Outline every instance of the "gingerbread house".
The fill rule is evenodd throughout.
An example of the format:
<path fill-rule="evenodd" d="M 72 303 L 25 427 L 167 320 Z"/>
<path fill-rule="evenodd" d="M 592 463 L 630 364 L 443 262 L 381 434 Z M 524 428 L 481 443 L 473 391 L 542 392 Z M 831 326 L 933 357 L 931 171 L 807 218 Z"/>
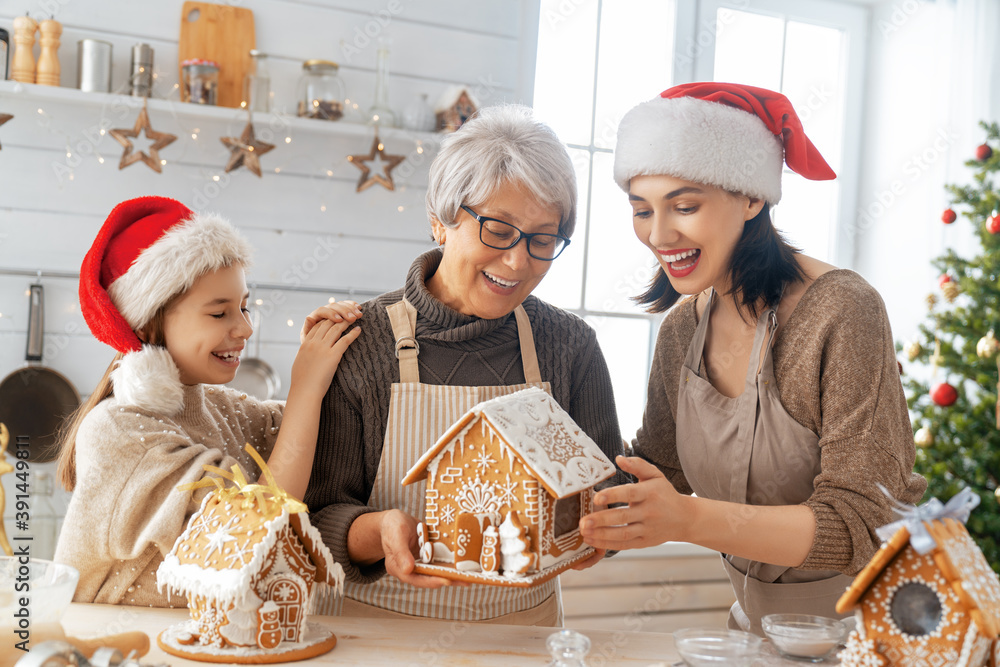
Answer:
<path fill-rule="evenodd" d="M 1000 581 L 961 522 L 952 517 L 921 522 L 926 531 L 913 541 L 908 527 L 900 527 L 859 574 L 837 604 L 836 611 L 843 614 L 855 609 L 858 629 L 850 634 L 846 647 L 839 655 L 844 667 L 927 667 L 947 665 L 953 667 L 1000 667 Z"/>
<path fill-rule="evenodd" d="M 401 482 L 406 485 L 426 480 L 424 519 L 419 530 L 420 554 L 417 572 L 485 583 L 526 586 L 546 580 L 592 552 L 579 533 L 579 519 L 593 510 L 594 486 L 615 474 L 615 466 L 551 396 L 534 387 L 474 405 L 410 470 Z"/>
<path fill-rule="evenodd" d="M 436 121 L 435 130 L 441 132 L 453 132 L 460 128 L 465 122 L 475 114 L 479 107 L 477 100 L 467 88 L 460 86 L 451 86 L 440 97 L 435 107 L 435 117 Z"/>
<path fill-rule="evenodd" d="M 332 632 L 318 638 L 312 624 L 307 625 L 307 610 L 313 596 L 330 590 L 339 591 L 343 584 L 343 572 L 323 543 L 318 531 L 310 523 L 302 504 L 281 494 L 264 494 L 259 485 L 244 485 L 245 492 L 235 488 L 219 489 L 207 496 L 157 571 L 158 588 L 187 596 L 191 620 L 160 635 L 160 646 L 169 652 L 197 659 L 210 659 L 203 656 L 230 653 L 240 657 L 263 653 L 302 655 L 305 647 L 313 647 L 310 656 L 330 649 Z"/>

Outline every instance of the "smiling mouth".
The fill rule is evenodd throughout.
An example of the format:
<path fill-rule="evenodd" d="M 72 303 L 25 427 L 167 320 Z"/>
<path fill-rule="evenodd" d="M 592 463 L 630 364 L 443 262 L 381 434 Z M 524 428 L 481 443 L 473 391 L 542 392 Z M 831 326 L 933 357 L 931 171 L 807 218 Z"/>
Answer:
<path fill-rule="evenodd" d="M 679 266 L 676 268 L 685 268 L 696 260 L 701 251 L 696 249 L 692 249 L 672 254 L 667 254 L 661 253 L 662 260 L 672 264 L 680 262 L 685 259 L 691 257 L 695 258 L 690 262 L 686 262 L 683 266 Z"/>
<path fill-rule="evenodd" d="M 218 353 L 212 352 L 213 356 L 225 362 L 231 363 L 235 361 L 239 361 L 240 357 L 241 351 L 237 350 L 238 351 L 230 351 L 222 353 Z"/>
<path fill-rule="evenodd" d="M 520 281 L 510 281 L 502 279 L 483 270 L 483 274 L 489 281 L 498 286 L 507 289 L 512 288 L 519 284 Z"/>

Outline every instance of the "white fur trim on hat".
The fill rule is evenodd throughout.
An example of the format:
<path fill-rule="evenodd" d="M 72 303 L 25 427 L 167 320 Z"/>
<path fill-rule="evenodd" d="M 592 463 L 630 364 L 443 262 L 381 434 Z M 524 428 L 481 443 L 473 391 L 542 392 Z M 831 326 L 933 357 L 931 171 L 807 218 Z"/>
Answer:
<path fill-rule="evenodd" d="M 614 165 L 614 177 L 620 188 L 628 192 L 630 178 L 641 175 L 667 175 L 694 182 L 717 186 L 728 191 L 763 199 L 771 205 L 777 204 L 781 197 L 781 179 L 784 159 L 781 139 L 770 132 L 757 115 L 724 104 L 687 97 L 668 99 L 658 97 L 635 107 L 626 114 L 619 125 Z"/>
<path fill-rule="evenodd" d="M 183 386 L 180 380 L 178 368 L 166 348 L 158 346 L 144 345 L 141 351 L 127 353 L 120 361 L 110 375 L 114 394 L 120 404 L 137 407 L 151 412 L 173 417 L 183 409 Z"/>
<path fill-rule="evenodd" d="M 135 331 L 148 323 L 155 313 L 173 297 L 187 291 L 199 277 L 206 273 L 235 264 L 248 265 L 252 254 L 250 245 L 229 222 L 218 216 L 195 214 L 191 219 L 170 229 L 153 244 L 143 250 L 125 273 L 113 282 L 106 291 L 126 321 Z"/>

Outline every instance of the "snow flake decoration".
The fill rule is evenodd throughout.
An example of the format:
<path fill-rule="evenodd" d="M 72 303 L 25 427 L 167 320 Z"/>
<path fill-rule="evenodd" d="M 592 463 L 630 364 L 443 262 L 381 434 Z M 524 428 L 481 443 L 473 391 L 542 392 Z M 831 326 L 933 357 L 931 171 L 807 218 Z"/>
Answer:
<path fill-rule="evenodd" d="M 206 557 L 210 557 L 216 551 L 223 555 L 223 547 L 227 543 L 236 541 L 237 538 L 229 533 L 241 518 L 237 515 L 229 518 L 225 525 L 221 525 L 221 522 L 214 522 L 217 526 L 213 532 L 209 534 L 202 534 L 201 538 L 207 540 L 208 544 L 204 553 Z"/>
<path fill-rule="evenodd" d="M 441 510 L 441 518 L 444 523 L 449 524 L 453 523 L 456 518 L 455 506 L 449 504 L 443 506 Z"/>
<path fill-rule="evenodd" d="M 519 486 L 518 483 L 511 480 L 509 475 L 507 475 L 506 482 L 499 487 L 499 501 L 501 505 L 514 506 L 518 501 L 517 491 Z"/>
<path fill-rule="evenodd" d="M 495 460 L 488 451 L 481 451 L 474 461 L 474 462 L 480 472 L 489 470 L 496 462 Z"/>
<path fill-rule="evenodd" d="M 491 514 L 499 511 L 500 504 L 492 484 L 483 481 L 477 476 L 474 480 L 463 483 L 456 497 L 456 502 L 460 510 L 472 514 Z"/>

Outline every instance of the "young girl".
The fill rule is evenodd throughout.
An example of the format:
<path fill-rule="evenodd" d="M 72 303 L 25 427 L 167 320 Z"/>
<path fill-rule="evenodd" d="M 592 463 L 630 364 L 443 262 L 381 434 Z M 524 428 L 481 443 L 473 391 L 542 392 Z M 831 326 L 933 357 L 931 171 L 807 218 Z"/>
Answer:
<path fill-rule="evenodd" d="M 234 379 L 242 350 L 253 331 L 247 317 L 248 293 L 244 273 L 250 257 L 249 244 L 226 220 L 209 215 L 195 214 L 177 201 L 160 197 L 145 197 L 123 202 L 112 211 L 82 263 L 79 295 L 83 314 L 94 335 L 119 352 L 96 389 L 69 426 L 60 457 L 59 474 L 63 485 L 73 492 L 54 558 L 81 571 L 75 601 L 168 607 L 167 595 L 156 592 L 155 571 L 205 494 L 178 491 L 175 487 L 204 478 L 206 464 L 227 470 L 238 464 L 250 481 L 261 473 L 244 448 L 248 442 L 266 459 L 280 486 L 299 499 L 304 494 L 313 460 L 321 402 L 345 350 L 359 335 L 359 329 L 343 334 L 359 313 L 353 301 L 318 308 L 305 320 L 287 402 L 261 401 L 221 385 Z"/>
<path fill-rule="evenodd" d="M 880 546 L 875 529 L 893 519 L 892 502 L 881 489 L 903 502 L 916 503 L 927 483 L 912 471 L 915 449 L 888 319 L 881 297 L 859 275 L 803 255 L 786 243 L 773 227 L 768 209 L 779 202 L 784 166 L 814 180 L 835 178 L 833 172 L 807 137 L 789 101 L 780 93 L 736 84 L 705 82 L 679 85 L 629 111 L 620 124 L 613 172 L 620 187 L 628 193 L 636 236 L 653 252 L 661 269 L 641 301 L 666 314 L 657 340 L 642 428 L 635 441 L 636 457 L 618 459 L 622 469 L 638 477 L 639 483 L 599 491 L 594 503 L 628 505 L 585 516 L 580 525 L 588 544 L 605 549 L 635 548 L 673 540 L 697 543 L 721 552 L 738 602 L 731 609 L 730 626 L 761 633 L 761 617 L 772 612 L 795 612 L 834 617 L 837 598 Z M 682 294 L 693 296 L 671 309 Z"/>

